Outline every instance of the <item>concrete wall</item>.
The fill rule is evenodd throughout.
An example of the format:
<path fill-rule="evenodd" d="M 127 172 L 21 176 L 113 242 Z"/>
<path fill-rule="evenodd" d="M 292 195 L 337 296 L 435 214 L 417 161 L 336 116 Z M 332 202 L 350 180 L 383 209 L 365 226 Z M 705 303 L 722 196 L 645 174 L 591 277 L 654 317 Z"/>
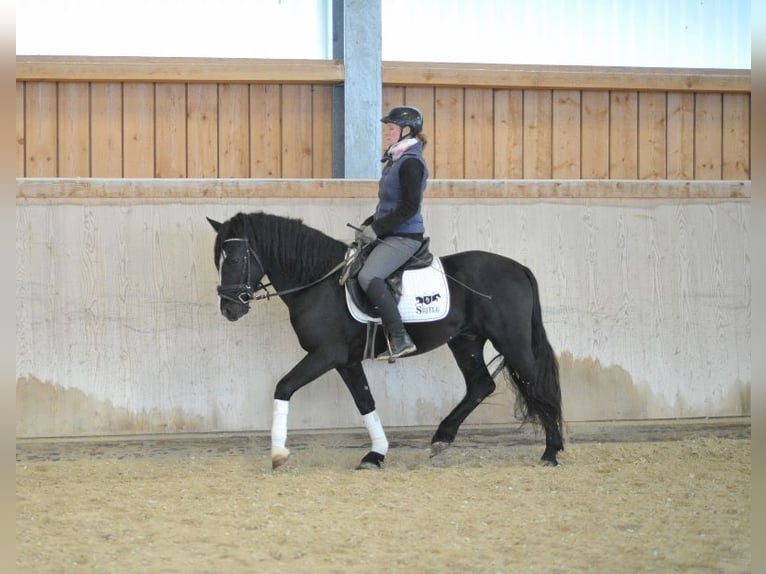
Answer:
<path fill-rule="evenodd" d="M 20 201 L 16 210 L 16 352 L 17 361 L 16 436 L 59 436 L 72 434 L 269 429 L 273 385 L 302 355 L 280 300 L 256 303 L 245 319 L 231 324 L 217 313 L 216 276 L 212 255 L 213 235 L 204 216 L 224 220 L 239 211 L 260 210 L 297 217 L 332 236 L 351 240 L 346 222 L 359 222 L 373 209 L 373 198 L 252 199 L 133 203 Z M 750 199 L 437 199 L 427 199 L 425 211 L 432 249 L 437 255 L 478 248 L 508 255 L 528 265 L 538 277 L 548 335 L 560 359 L 565 416 L 568 420 L 619 419 L 745 415 L 750 414 Z M 388 365 L 370 361 L 364 364 L 385 425 L 436 425 L 463 394 L 462 379 L 446 348 L 429 354 Z M 292 401 L 289 424 L 291 429 L 359 427 L 362 421 L 339 377 L 332 372 L 300 391 Z M 504 383 L 467 422 L 513 422 L 511 394 Z"/>

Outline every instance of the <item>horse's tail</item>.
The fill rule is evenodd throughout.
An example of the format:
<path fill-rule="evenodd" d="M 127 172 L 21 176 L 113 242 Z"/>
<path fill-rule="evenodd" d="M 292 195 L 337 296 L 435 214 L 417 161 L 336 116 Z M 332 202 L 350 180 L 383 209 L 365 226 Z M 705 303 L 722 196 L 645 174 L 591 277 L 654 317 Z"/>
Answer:
<path fill-rule="evenodd" d="M 531 337 L 532 349 L 535 360 L 532 381 L 523 381 L 518 373 L 509 369 L 509 373 L 518 390 L 521 399 L 517 404 L 523 419 L 541 422 L 549 439 L 554 444 L 548 445 L 557 450 L 563 450 L 562 426 L 563 421 L 558 363 L 553 349 L 549 342 L 543 323 L 538 286 L 535 276 L 528 268 L 524 267 L 524 271 L 531 285 L 533 297 L 533 304 L 531 322 Z"/>

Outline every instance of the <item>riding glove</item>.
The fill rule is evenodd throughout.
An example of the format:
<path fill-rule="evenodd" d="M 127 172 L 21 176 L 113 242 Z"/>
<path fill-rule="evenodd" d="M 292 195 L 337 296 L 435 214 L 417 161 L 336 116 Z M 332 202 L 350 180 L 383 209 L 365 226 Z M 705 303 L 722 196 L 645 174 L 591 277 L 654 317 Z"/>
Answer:
<path fill-rule="evenodd" d="M 364 225 L 360 230 L 356 231 L 355 236 L 356 240 L 360 243 L 365 244 L 371 243 L 377 240 L 377 235 L 372 226 L 373 225 Z"/>

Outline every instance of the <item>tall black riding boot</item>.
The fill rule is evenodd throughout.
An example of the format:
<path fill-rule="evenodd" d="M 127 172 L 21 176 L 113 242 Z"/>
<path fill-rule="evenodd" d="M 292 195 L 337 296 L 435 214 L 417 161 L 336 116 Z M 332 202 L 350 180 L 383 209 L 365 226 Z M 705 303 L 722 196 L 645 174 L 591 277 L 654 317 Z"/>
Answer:
<path fill-rule="evenodd" d="M 378 311 L 388 334 L 389 352 L 380 354 L 377 358 L 392 360 L 416 352 L 416 346 L 409 336 L 405 329 L 394 298 L 384 280 L 377 278 L 371 281 L 366 292 L 368 297 Z"/>

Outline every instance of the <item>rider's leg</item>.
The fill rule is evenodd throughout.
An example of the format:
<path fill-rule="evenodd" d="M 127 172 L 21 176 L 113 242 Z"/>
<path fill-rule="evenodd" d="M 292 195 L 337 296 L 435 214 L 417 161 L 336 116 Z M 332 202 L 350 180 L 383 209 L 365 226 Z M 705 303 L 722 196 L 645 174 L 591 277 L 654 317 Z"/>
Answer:
<path fill-rule="evenodd" d="M 404 264 L 417 250 L 421 244 L 419 240 L 394 236 L 385 238 L 379 242 L 369 255 L 358 275 L 359 284 L 365 291 L 368 297 L 379 312 L 383 323 L 389 335 L 390 353 L 385 353 L 378 358 L 394 359 L 413 352 L 417 349 L 405 330 L 400 316 L 396 302 L 384 279 Z"/>
<path fill-rule="evenodd" d="M 395 300 L 388 286 L 383 279 L 375 278 L 370 283 L 367 290 L 368 297 L 378 311 L 389 336 L 390 353 L 385 353 L 377 358 L 387 358 L 394 359 L 415 352 L 416 348 L 405 329 Z"/>

